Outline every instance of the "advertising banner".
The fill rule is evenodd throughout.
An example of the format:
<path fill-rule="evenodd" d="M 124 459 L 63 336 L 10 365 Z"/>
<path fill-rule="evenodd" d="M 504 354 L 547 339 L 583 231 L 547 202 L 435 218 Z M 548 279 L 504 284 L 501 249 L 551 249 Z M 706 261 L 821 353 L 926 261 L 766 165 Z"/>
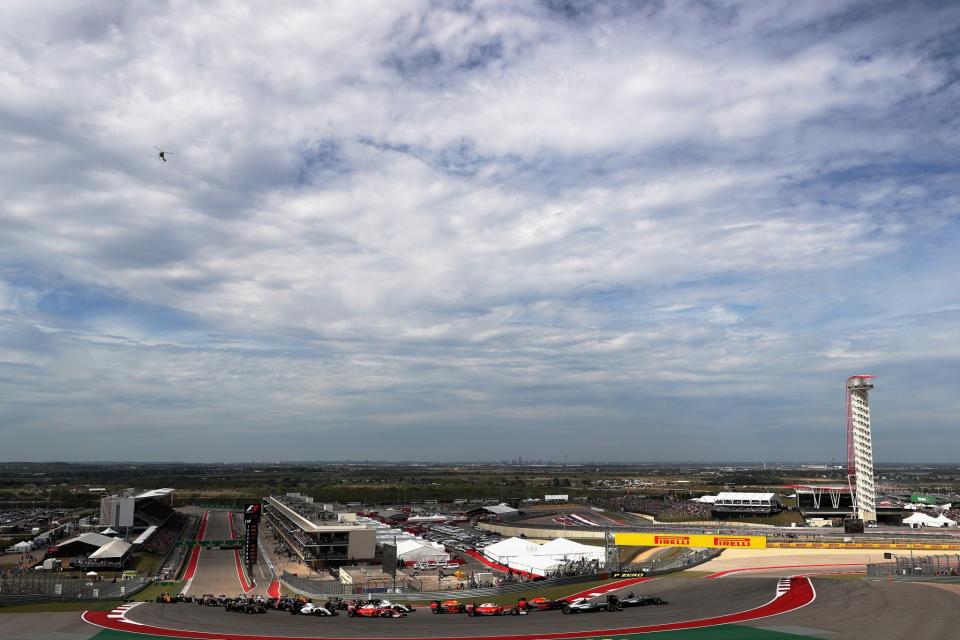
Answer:
<path fill-rule="evenodd" d="M 245 534 L 246 538 L 244 554 L 246 565 L 250 568 L 257 564 L 257 549 L 258 529 L 262 511 L 259 503 L 245 505 L 244 510 L 244 514 Z"/>
<path fill-rule="evenodd" d="M 727 548 L 766 549 L 766 536 L 692 534 L 650 533 L 615 533 L 615 543 L 619 546 L 692 547 L 711 548 Z"/>

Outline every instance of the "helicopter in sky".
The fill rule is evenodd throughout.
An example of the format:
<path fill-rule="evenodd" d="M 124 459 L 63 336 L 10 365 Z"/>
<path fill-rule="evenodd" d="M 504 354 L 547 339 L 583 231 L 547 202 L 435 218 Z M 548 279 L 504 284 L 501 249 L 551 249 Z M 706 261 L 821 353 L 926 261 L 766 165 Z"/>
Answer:
<path fill-rule="evenodd" d="M 154 145 L 154 147 L 158 152 L 158 158 L 164 162 L 167 162 L 167 158 L 166 156 L 170 155 L 174 155 L 174 152 L 166 151 L 159 148 Z"/>

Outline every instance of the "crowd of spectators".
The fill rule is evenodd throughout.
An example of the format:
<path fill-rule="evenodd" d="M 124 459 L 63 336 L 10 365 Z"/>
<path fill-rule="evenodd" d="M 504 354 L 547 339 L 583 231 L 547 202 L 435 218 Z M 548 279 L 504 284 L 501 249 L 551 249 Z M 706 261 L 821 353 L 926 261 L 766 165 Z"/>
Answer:
<path fill-rule="evenodd" d="M 181 530 L 187 518 L 176 511 L 143 545 L 144 550 L 162 556 L 168 553 L 178 538 Z"/>
<path fill-rule="evenodd" d="M 672 519 L 683 517 L 693 521 L 712 519 L 711 505 L 686 499 L 660 496 L 652 497 L 633 495 L 624 495 L 606 501 L 610 507 L 614 509 L 654 516 L 658 518 L 665 517 Z"/>

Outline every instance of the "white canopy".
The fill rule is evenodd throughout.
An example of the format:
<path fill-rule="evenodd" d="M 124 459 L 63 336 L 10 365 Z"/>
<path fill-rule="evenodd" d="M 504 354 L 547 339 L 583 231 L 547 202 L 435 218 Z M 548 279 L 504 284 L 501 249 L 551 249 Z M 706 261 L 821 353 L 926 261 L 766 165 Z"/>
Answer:
<path fill-rule="evenodd" d="M 957 521 L 952 520 L 947 517 L 942 513 L 934 519 L 937 524 L 934 526 L 946 526 L 950 527 L 957 526 Z"/>
<path fill-rule="evenodd" d="M 93 577 L 98 575 L 97 572 L 93 571 L 90 571 L 85 574 L 88 577 Z"/>
<path fill-rule="evenodd" d="M 100 535 L 108 536 L 117 535 L 119 532 L 109 527 L 108 528 L 100 532 Z"/>
<path fill-rule="evenodd" d="M 903 523 L 914 527 L 922 525 L 928 527 L 936 527 L 944 525 L 939 519 L 928 515 L 925 513 L 918 511 L 903 520 Z"/>
<path fill-rule="evenodd" d="M 29 542 L 22 541 L 15 544 L 10 548 L 15 552 L 20 553 L 25 552 L 31 550 L 32 546 Z"/>
<path fill-rule="evenodd" d="M 708 504 L 713 504 L 717 501 L 717 496 L 713 495 L 706 495 L 696 498 L 692 498 L 691 501 Z"/>
<path fill-rule="evenodd" d="M 526 555 L 534 555 L 539 550 L 540 545 L 521 538 L 513 537 L 488 546 L 483 551 L 484 555 L 492 561 L 510 566 L 506 561 L 511 558 Z"/>
<path fill-rule="evenodd" d="M 528 555 L 524 555 L 509 559 L 509 566 L 516 570 L 523 571 L 537 575 L 543 576 L 565 563 L 548 556 Z"/>
<path fill-rule="evenodd" d="M 534 554 L 540 556 L 545 556 L 559 561 L 564 560 L 570 561 L 577 560 L 603 560 L 605 553 L 603 548 L 579 543 L 563 538 L 557 538 L 540 546 L 540 549 Z"/>
<path fill-rule="evenodd" d="M 130 549 L 132 545 L 120 539 L 113 539 L 112 541 L 104 545 L 99 548 L 88 557 L 92 560 L 110 560 L 122 558 Z"/>
<path fill-rule="evenodd" d="M 423 540 L 411 539 L 398 542 L 397 547 L 397 559 L 406 562 L 431 561 L 442 562 L 446 562 L 450 559 L 450 555 L 441 544 L 433 543 Z"/>

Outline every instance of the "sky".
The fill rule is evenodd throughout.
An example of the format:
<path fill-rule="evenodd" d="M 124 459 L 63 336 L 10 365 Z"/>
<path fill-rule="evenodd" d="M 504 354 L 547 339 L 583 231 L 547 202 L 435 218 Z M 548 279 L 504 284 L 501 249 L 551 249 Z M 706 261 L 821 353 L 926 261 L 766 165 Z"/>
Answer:
<path fill-rule="evenodd" d="M 876 460 L 948 462 L 960 460 L 960 4 L 952 2 L 789 2 L 529 0 L 269 2 L 6 0 L 0 20 L 0 460 L 178 460 L 183 461 L 556 459 L 608 461 L 842 460 L 845 455 L 844 380 L 855 373 L 876 375 L 871 402 Z M 154 146 L 173 152 L 162 163 Z"/>

